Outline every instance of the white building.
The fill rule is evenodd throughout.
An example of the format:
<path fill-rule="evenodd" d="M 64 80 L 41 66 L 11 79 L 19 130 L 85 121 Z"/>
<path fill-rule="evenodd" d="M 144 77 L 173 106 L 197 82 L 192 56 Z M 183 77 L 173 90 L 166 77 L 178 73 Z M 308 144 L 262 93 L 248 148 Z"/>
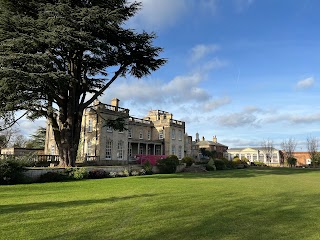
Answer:
<path fill-rule="evenodd" d="M 267 152 L 266 149 L 262 148 L 253 148 L 249 147 L 247 148 L 230 148 L 227 150 L 228 154 L 228 159 L 231 160 L 235 157 L 243 158 L 247 158 L 251 164 L 251 162 L 262 162 L 268 165 L 268 164 L 275 165 L 279 165 L 281 156 L 279 150 L 274 148 L 271 151 Z"/>

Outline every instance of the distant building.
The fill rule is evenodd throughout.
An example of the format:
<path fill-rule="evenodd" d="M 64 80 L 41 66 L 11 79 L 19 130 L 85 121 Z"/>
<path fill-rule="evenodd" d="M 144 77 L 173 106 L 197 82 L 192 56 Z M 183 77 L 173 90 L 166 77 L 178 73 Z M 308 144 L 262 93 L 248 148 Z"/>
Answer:
<path fill-rule="evenodd" d="M 310 166 L 312 164 L 309 152 L 294 152 L 294 156 L 297 160 L 297 166 Z"/>
<path fill-rule="evenodd" d="M 1 155 L 11 155 L 20 156 L 24 156 L 29 154 L 42 155 L 44 154 L 44 150 L 42 147 L 42 149 L 24 148 L 19 148 L 13 147 L 11 148 L 2 148 L 1 151 Z"/>
<path fill-rule="evenodd" d="M 280 165 L 281 161 L 281 155 L 279 150 L 274 148 L 273 149 L 271 157 L 270 154 L 266 153 L 264 148 L 248 147 L 246 148 L 229 148 L 228 151 L 228 159 L 231 160 L 235 157 L 243 158 L 247 158 L 250 162 L 262 162 L 266 164 L 276 165 Z"/>
<path fill-rule="evenodd" d="M 134 160 L 136 155 L 176 155 L 180 160 L 189 152 L 192 146 L 188 144 L 189 138 L 185 134 L 185 122 L 173 119 L 173 114 L 160 110 L 155 110 L 149 111 L 148 115 L 142 119 L 131 117 L 129 114 L 129 109 L 119 107 L 119 100 L 115 98 L 111 100 L 111 105 L 105 104 L 95 101 L 94 106 L 85 109 L 83 116 L 81 134 L 78 152 L 78 156 L 79 160 L 83 159 L 110 160 L 117 160 L 121 161 Z M 47 132 L 45 148 L 45 153 L 54 155 L 59 154 L 56 145 L 53 135 L 52 128 L 48 120 L 47 125 Z M 125 131 L 118 131 L 106 126 L 106 120 L 113 120 L 119 117 L 125 118 Z"/>
<path fill-rule="evenodd" d="M 192 156 L 197 159 L 199 160 L 203 157 L 201 153 L 201 149 L 208 150 L 206 151 L 214 152 L 216 156 L 216 158 L 226 158 L 227 156 L 227 152 L 228 146 L 222 144 L 217 141 L 217 137 L 215 135 L 212 140 L 213 141 L 206 140 L 203 136 L 201 141 L 199 138 L 199 132 L 198 134 L 197 132 L 195 141 L 193 141 L 192 146 Z"/>

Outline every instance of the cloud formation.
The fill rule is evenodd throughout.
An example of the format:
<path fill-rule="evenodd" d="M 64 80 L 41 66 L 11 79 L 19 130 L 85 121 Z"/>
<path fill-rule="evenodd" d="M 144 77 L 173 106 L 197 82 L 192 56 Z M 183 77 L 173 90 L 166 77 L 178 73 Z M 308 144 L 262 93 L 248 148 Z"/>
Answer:
<path fill-rule="evenodd" d="M 200 44 L 198 45 L 197 45 L 191 49 L 191 60 L 192 62 L 196 62 L 203 58 L 207 55 L 215 52 L 219 50 L 220 48 L 220 46 L 216 44 L 204 45 L 206 44 Z"/>
<path fill-rule="evenodd" d="M 159 1 L 149 0 L 139 0 L 142 4 L 142 8 L 132 20 L 130 20 L 130 25 L 134 25 L 132 27 L 139 28 L 142 24 L 143 28 L 147 28 L 150 30 L 158 30 L 168 26 L 174 25 L 188 10 L 187 0 L 163 0 Z"/>
<path fill-rule="evenodd" d="M 304 79 L 297 82 L 296 87 L 298 89 L 307 89 L 313 87 L 315 83 L 315 79 L 314 77 L 311 77 Z"/>

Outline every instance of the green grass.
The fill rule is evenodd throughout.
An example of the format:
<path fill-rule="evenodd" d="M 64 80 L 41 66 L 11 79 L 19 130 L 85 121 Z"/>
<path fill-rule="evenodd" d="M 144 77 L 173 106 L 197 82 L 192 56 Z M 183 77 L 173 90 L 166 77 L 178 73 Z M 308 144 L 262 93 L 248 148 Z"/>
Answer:
<path fill-rule="evenodd" d="M 291 239 L 320 239 L 319 227 L 320 223 L 320 171 L 314 171 L 307 169 L 245 169 L 195 174 L 189 173 L 166 175 L 160 175 L 68 182 L 7 186 L 0 186 L 0 239 L 165 239 Z"/>

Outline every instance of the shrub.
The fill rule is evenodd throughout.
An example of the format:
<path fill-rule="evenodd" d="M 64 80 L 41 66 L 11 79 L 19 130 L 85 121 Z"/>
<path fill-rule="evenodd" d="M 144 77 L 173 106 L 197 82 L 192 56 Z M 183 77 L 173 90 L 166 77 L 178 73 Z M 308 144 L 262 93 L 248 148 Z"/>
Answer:
<path fill-rule="evenodd" d="M 10 156 L 0 160 L 0 184 L 12 184 L 23 183 L 27 180 L 26 179 L 23 173 L 25 171 L 25 167 L 29 166 L 33 163 L 26 159 L 14 159 L 16 158 Z"/>
<path fill-rule="evenodd" d="M 215 171 L 216 169 L 216 165 L 215 167 L 214 160 L 212 159 L 210 159 L 206 166 L 206 170 L 209 171 Z"/>
<path fill-rule="evenodd" d="M 225 158 L 221 159 L 223 160 L 225 165 L 227 169 L 231 169 L 235 168 L 235 163 L 232 161 L 228 160 Z"/>
<path fill-rule="evenodd" d="M 131 176 L 138 176 L 139 175 L 139 171 L 135 170 L 132 170 L 130 173 Z"/>
<path fill-rule="evenodd" d="M 215 165 L 217 170 L 223 170 L 227 167 L 226 166 L 224 161 L 220 159 L 216 159 L 215 161 L 214 159 L 214 165 Z"/>
<path fill-rule="evenodd" d="M 151 163 L 148 161 L 146 161 L 143 165 L 143 169 L 145 170 L 145 174 L 148 175 L 152 175 L 153 174 L 152 167 Z"/>
<path fill-rule="evenodd" d="M 96 179 L 107 178 L 108 176 L 107 172 L 101 169 L 94 169 L 90 171 L 89 170 L 88 177 L 88 178 L 92 179 Z"/>
<path fill-rule="evenodd" d="M 124 169 L 124 170 L 117 173 L 116 176 L 121 177 L 128 177 L 129 175 L 129 173 L 127 169 Z"/>
<path fill-rule="evenodd" d="M 41 182 L 56 182 L 65 181 L 69 179 L 69 175 L 64 172 L 48 172 L 41 175 L 40 176 L 38 181 Z"/>
<path fill-rule="evenodd" d="M 80 180 L 81 179 L 87 178 L 88 174 L 87 170 L 84 168 L 69 168 L 64 171 L 68 174 L 68 175 L 70 179 Z"/>
<path fill-rule="evenodd" d="M 170 174 L 171 173 L 175 173 L 176 171 L 177 166 L 179 165 L 179 161 L 177 156 L 173 155 L 170 156 L 166 158 L 162 159 L 161 159 L 157 161 L 157 166 L 159 167 L 160 173 Z"/>
<path fill-rule="evenodd" d="M 109 175 L 109 177 L 114 178 L 117 176 L 117 172 L 110 172 Z"/>
<path fill-rule="evenodd" d="M 191 157 L 187 157 L 189 156 L 185 157 L 182 159 L 183 164 L 184 163 L 186 163 L 186 166 L 189 167 L 194 163 L 194 159 Z"/>
<path fill-rule="evenodd" d="M 257 161 L 254 161 L 253 164 L 255 166 L 261 166 L 259 167 L 263 166 L 267 166 L 265 163 Z"/>

